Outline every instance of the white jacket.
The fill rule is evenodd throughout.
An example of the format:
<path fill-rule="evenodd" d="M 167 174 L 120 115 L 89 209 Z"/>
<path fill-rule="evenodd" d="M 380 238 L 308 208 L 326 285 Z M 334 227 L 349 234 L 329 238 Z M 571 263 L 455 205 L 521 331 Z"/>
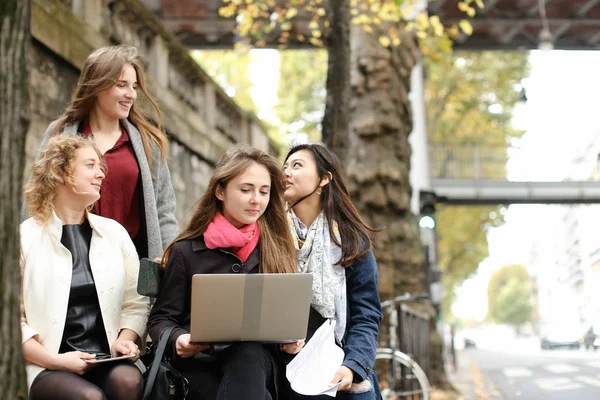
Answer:
<path fill-rule="evenodd" d="M 59 350 L 65 325 L 72 278 L 72 256 L 69 250 L 61 244 L 62 222 L 54 212 L 52 218 L 43 225 L 33 218 L 29 218 L 21 224 L 21 257 L 20 262 L 22 281 L 22 298 L 21 319 L 22 339 L 23 343 L 34 336 L 49 352 L 57 354 Z M 87 213 L 87 217 L 92 229 L 89 259 L 108 341 L 111 346 L 117 338 L 120 330 L 127 328 L 137 333 L 144 344 L 146 333 L 146 325 L 150 307 L 149 298 L 137 294 L 137 283 L 139 270 L 139 260 L 134 246 L 126 230 L 114 220 Z M 25 363 L 29 388 L 35 378 L 44 368 L 34 364 Z"/>

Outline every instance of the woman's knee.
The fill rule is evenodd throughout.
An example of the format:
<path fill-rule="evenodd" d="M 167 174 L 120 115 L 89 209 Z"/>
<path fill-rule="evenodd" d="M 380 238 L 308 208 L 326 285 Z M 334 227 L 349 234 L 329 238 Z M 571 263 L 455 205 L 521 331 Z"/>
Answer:
<path fill-rule="evenodd" d="M 135 398 L 137 394 L 141 391 L 142 385 L 142 376 L 138 368 L 134 366 L 120 366 L 112 371 L 110 377 L 110 385 L 120 393 L 129 393 L 131 394 L 130 398 Z"/>
<path fill-rule="evenodd" d="M 89 386 L 81 389 L 79 394 L 77 394 L 75 398 L 83 400 L 107 400 L 107 399 L 104 394 L 100 389 L 96 387 Z"/>

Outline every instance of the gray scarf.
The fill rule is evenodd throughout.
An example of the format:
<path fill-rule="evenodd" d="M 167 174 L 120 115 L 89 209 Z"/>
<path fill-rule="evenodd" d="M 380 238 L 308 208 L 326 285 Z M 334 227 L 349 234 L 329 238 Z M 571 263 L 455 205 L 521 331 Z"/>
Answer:
<path fill-rule="evenodd" d="M 308 229 L 295 215 L 290 209 L 290 228 L 297 250 L 298 272 L 311 273 L 313 277 L 311 305 L 324 318 L 336 320 L 335 336 L 340 343 L 345 331 L 346 323 L 346 312 L 347 306 L 345 268 L 335 264 L 341 257 L 341 248 L 331 239 L 328 222 L 322 211 Z M 335 223 L 333 230 L 337 240 L 341 242 L 337 225 Z"/>

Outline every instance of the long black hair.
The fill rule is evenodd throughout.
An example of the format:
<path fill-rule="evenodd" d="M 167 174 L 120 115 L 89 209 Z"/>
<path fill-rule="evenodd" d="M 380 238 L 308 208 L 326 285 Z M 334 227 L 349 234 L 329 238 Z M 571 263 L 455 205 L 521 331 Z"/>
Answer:
<path fill-rule="evenodd" d="M 372 248 L 371 233 L 376 231 L 363 221 L 351 200 L 343 178 L 341 164 L 337 156 L 321 144 L 296 144 L 288 151 L 284 163 L 293 154 L 299 151 L 304 150 L 310 151 L 314 158 L 319 178 L 322 179 L 330 175 L 330 183 L 322 187 L 321 198 L 322 209 L 328 222 L 331 239 L 342 249 L 342 259 L 337 263 L 345 267 L 352 265 L 354 261 L 366 255 Z M 332 231 L 334 220 L 338 224 L 341 241 L 340 244 Z M 313 194 L 312 193 L 302 198 L 290 206 L 293 207 L 305 198 Z"/>

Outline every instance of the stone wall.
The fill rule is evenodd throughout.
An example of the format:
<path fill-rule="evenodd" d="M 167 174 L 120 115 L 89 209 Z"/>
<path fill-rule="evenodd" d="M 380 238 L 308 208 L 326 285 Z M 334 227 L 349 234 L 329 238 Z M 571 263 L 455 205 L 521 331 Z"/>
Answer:
<path fill-rule="evenodd" d="M 101 46 L 118 43 L 135 44 L 147 60 L 148 87 L 159 103 L 163 116 L 163 123 L 170 138 L 169 164 L 177 200 L 177 216 L 182 226 L 187 222 L 192 208 L 204 190 L 215 163 L 233 143 L 242 142 L 268 151 L 270 142 L 265 129 L 255 116 L 235 104 L 189 55 L 187 49 L 172 34 L 165 30 L 153 14 L 138 0 L 32 0 L 31 32 L 34 39 L 30 55 L 32 66 L 30 89 L 31 97 L 31 123 L 27 140 L 27 176 L 41 139 L 49 123 L 61 115 L 76 85 L 80 69 L 89 53 Z"/>

